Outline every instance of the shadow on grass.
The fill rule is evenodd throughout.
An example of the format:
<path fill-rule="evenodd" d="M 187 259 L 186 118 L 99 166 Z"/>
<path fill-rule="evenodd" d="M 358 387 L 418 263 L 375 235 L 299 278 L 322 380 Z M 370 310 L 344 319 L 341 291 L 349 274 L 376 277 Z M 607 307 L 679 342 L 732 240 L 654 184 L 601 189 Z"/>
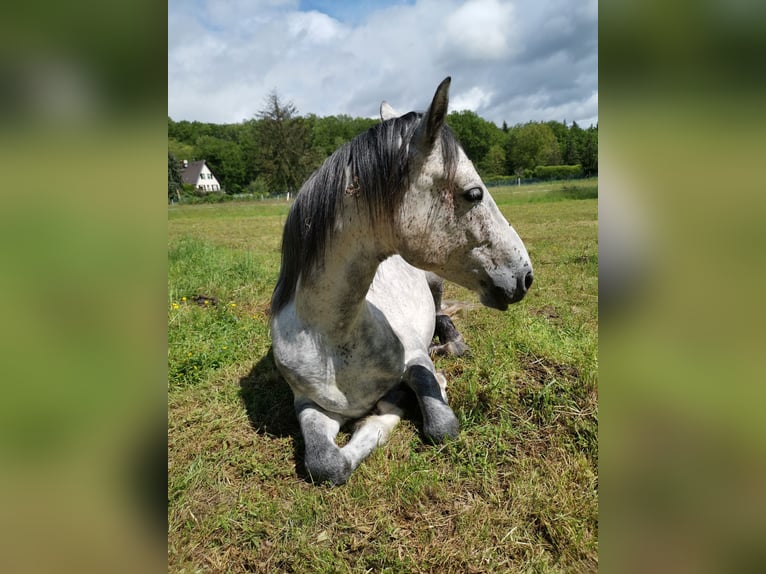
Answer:
<path fill-rule="evenodd" d="M 293 405 L 293 395 L 289 386 L 279 373 L 274 362 L 271 347 L 267 354 L 256 363 L 247 375 L 240 379 L 240 396 L 246 409 L 251 425 L 257 434 L 272 438 L 291 438 L 293 447 L 297 475 L 304 480 L 310 480 L 304 465 L 304 443 Z"/>

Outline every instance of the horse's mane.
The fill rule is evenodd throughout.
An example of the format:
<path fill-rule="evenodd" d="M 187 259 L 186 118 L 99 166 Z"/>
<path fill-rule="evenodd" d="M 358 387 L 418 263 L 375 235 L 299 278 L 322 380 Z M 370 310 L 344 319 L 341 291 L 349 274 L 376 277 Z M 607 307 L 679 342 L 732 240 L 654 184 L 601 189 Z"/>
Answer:
<path fill-rule="evenodd" d="M 336 219 L 341 216 L 344 195 L 350 194 L 366 203 L 373 231 L 383 222 L 389 222 L 398 209 L 409 183 L 409 144 L 423 114 L 411 112 L 401 117 L 387 120 L 376 125 L 339 148 L 308 178 L 297 195 L 285 223 L 282 242 L 282 257 L 280 273 L 272 298 L 272 313 L 276 313 L 290 301 L 301 273 L 311 273 L 322 263 Z M 448 181 L 452 183 L 457 166 L 459 145 L 452 131 L 445 125 L 441 130 L 441 148 Z"/>

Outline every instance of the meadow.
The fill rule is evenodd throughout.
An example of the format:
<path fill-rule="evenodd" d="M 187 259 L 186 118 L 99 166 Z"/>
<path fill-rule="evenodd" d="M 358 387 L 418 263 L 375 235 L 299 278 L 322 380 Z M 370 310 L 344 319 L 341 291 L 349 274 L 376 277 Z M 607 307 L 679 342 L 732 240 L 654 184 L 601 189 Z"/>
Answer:
<path fill-rule="evenodd" d="M 423 443 L 417 409 L 412 407 L 387 444 L 373 453 L 342 487 L 312 486 L 302 466 L 303 445 L 289 389 L 273 367 L 268 328 L 269 299 L 279 270 L 281 229 L 290 205 L 283 201 L 170 206 L 168 220 L 168 570 L 174 572 L 591 572 L 598 566 L 598 308 L 597 179 L 489 189 L 503 212 L 524 240 L 535 268 L 535 282 L 526 298 L 503 313 L 482 307 L 473 293 L 448 283 L 444 298 L 455 305 L 454 321 L 471 348 L 471 356 L 436 358 L 436 366 L 447 374 L 450 403 L 462 425 L 458 439 L 436 447 Z"/>

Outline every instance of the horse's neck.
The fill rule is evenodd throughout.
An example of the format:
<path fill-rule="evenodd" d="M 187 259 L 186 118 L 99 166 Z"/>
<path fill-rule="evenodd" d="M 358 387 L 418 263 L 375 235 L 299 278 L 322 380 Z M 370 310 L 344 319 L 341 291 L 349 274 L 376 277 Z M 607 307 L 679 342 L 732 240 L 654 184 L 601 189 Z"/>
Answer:
<path fill-rule="evenodd" d="M 365 299 L 380 262 L 392 254 L 380 238 L 372 233 L 363 210 L 348 210 L 329 241 L 324 260 L 309 279 L 301 278 L 296 293 L 296 308 L 302 319 L 317 327 L 329 336 L 339 339 L 353 337 L 354 329 L 368 312 Z"/>

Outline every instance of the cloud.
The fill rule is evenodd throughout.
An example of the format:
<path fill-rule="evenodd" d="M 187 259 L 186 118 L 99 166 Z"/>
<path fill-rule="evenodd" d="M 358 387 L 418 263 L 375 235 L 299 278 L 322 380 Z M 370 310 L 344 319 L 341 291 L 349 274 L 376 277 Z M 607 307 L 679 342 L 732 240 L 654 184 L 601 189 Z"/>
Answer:
<path fill-rule="evenodd" d="M 344 27 L 338 22 L 332 18 L 319 12 L 313 11 L 309 12 L 298 12 L 289 14 L 287 18 L 287 26 L 290 36 L 310 45 L 319 45 L 326 44 L 331 41 L 340 39 L 344 32 Z"/>
<path fill-rule="evenodd" d="M 445 36 L 449 43 L 449 54 L 456 60 L 464 59 L 481 62 L 496 61 L 509 56 L 510 42 L 514 36 L 513 19 L 514 6 L 510 3 L 493 0 L 471 0 L 460 6 L 447 18 Z"/>
<path fill-rule="evenodd" d="M 457 111 L 462 110 L 474 110 L 485 107 L 492 99 L 492 93 L 485 92 L 480 88 L 475 86 L 466 92 L 460 92 L 450 97 L 450 109 Z"/>
<path fill-rule="evenodd" d="M 411 4 L 375 2 L 366 13 L 344 19 L 336 8 L 333 15 L 317 10 L 301 10 L 298 2 L 261 1 L 248 3 L 240 0 L 183 2 L 169 1 L 168 78 L 168 111 L 171 118 L 218 122 L 235 122 L 255 116 L 270 89 L 296 104 L 300 114 L 374 116 L 382 99 L 388 100 L 399 110 L 425 109 L 437 84 L 448 75 L 452 75 L 452 109 L 470 109 L 499 125 L 506 120 L 510 125 L 535 120 L 597 121 L 597 10 L 595 2 L 583 4 L 559 0 L 470 0 L 419 0 Z"/>

